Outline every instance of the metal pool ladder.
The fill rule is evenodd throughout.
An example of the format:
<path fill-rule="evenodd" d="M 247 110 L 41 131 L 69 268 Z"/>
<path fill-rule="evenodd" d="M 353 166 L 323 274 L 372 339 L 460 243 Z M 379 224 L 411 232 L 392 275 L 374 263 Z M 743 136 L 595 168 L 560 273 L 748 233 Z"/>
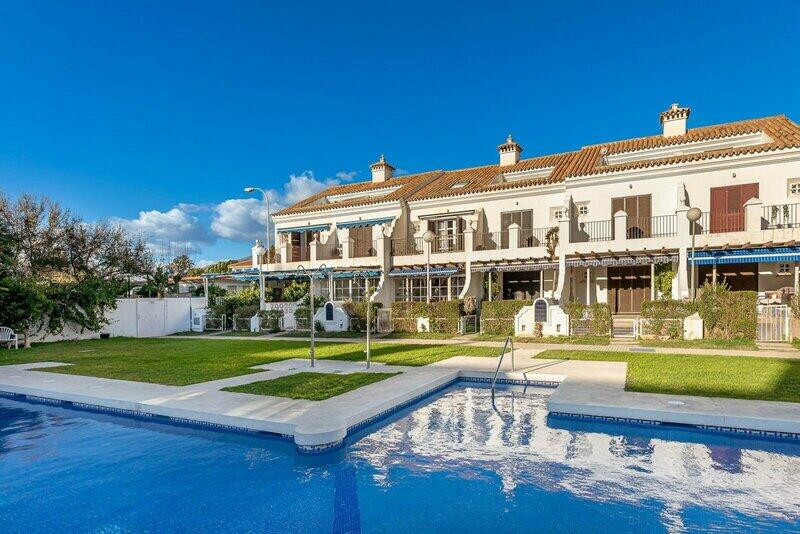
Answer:
<path fill-rule="evenodd" d="M 501 353 L 499 359 L 496 370 L 492 379 L 491 386 L 492 398 L 494 398 L 495 386 L 498 375 L 499 374 L 504 357 L 506 355 L 509 343 L 511 347 L 511 370 L 515 371 L 514 349 L 513 336 L 507 336 Z"/>

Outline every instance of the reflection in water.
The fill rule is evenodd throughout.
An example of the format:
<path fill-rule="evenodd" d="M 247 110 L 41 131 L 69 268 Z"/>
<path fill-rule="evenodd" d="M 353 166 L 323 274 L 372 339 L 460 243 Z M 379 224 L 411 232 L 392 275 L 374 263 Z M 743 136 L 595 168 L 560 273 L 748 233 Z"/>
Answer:
<path fill-rule="evenodd" d="M 794 522 L 800 520 L 800 456 L 800 446 L 793 443 L 782 443 L 664 428 L 635 427 L 560 421 L 548 426 L 546 405 L 547 390 L 506 390 L 497 394 L 493 411 L 490 390 L 478 387 L 452 388 L 442 397 L 411 412 L 397 421 L 363 438 L 352 446 L 351 454 L 364 460 L 374 468 L 376 481 L 388 487 L 399 481 L 392 478 L 395 472 L 443 472 L 470 479 L 499 475 L 504 493 L 511 499 L 519 486 L 530 486 L 553 491 L 567 491 L 576 496 L 601 502 L 660 503 L 662 521 L 669 530 L 682 531 L 682 512 L 689 508 L 701 507 L 721 511 Z"/>

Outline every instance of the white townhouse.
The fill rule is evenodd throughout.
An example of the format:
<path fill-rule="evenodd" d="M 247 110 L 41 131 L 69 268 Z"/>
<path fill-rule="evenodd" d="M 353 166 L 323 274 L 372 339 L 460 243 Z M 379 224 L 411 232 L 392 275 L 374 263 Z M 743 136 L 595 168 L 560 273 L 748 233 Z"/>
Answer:
<path fill-rule="evenodd" d="M 487 298 L 489 286 L 495 299 L 527 299 L 543 296 L 554 301 L 607 302 L 615 316 L 636 316 L 645 300 L 657 298 L 654 275 L 659 264 L 670 264 L 675 273 L 672 297 L 689 297 L 691 285 L 698 287 L 715 276 L 737 290 L 757 290 L 764 301 L 783 301 L 797 289 L 800 257 L 800 126 L 782 115 L 687 129 L 691 109 L 674 105 L 659 115 L 662 129 L 658 135 L 596 144 L 560 154 L 522 158 L 523 147 L 510 137 L 498 147 L 499 160 L 491 165 L 453 170 L 437 170 L 395 177 L 384 156 L 371 166 L 372 181 L 331 187 L 274 214 L 276 255 L 263 269 L 268 280 L 286 280 L 297 276 L 298 265 L 310 269 L 324 264 L 331 270 L 318 289 L 335 301 L 362 299 L 365 274 L 379 290 L 375 298 L 387 307 L 396 300 Z M 686 214 L 694 206 L 703 213 L 692 228 Z M 254 254 L 252 268 L 240 273 L 253 275 L 260 264 Z M 697 242 L 693 261 L 691 253 L 692 233 Z M 690 280 L 690 262 L 696 263 L 694 280 Z"/>

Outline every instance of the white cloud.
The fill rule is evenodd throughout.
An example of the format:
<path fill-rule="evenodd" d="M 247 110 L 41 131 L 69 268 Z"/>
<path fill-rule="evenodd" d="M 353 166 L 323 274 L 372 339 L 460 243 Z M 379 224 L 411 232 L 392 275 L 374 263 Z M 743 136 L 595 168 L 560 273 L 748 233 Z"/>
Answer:
<path fill-rule="evenodd" d="M 112 222 L 121 225 L 133 234 L 140 235 L 156 250 L 160 249 L 169 251 L 184 250 L 191 253 L 200 251 L 202 246 L 213 244 L 217 239 L 208 232 L 207 227 L 196 217 L 179 207 L 175 207 L 165 212 L 155 210 L 141 211 L 136 219 L 113 218 Z"/>
<path fill-rule="evenodd" d="M 359 171 L 340 171 L 335 174 L 336 178 L 342 181 L 351 181 L 355 178 Z"/>

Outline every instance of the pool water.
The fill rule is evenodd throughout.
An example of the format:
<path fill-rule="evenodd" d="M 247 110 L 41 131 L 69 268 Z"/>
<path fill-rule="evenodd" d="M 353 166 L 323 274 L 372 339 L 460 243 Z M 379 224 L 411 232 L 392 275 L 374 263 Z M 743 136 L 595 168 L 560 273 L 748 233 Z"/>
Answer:
<path fill-rule="evenodd" d="M 159 532 L 179 530 L 257 532 L 454 532 L 494 530 L 500 532 L 797 532 L 800 528 L 800 443 L 667 428 L 595 423 L 548 418 L 545 403 L 549 390 L 516 387 L 498 391 L 494 409 L 486 387 L 457 385 L 349 438 L 346 449 L 315 457 L 297 455 L 291 442 L 159 423 L 0 398 L 0 532 Z"/>

